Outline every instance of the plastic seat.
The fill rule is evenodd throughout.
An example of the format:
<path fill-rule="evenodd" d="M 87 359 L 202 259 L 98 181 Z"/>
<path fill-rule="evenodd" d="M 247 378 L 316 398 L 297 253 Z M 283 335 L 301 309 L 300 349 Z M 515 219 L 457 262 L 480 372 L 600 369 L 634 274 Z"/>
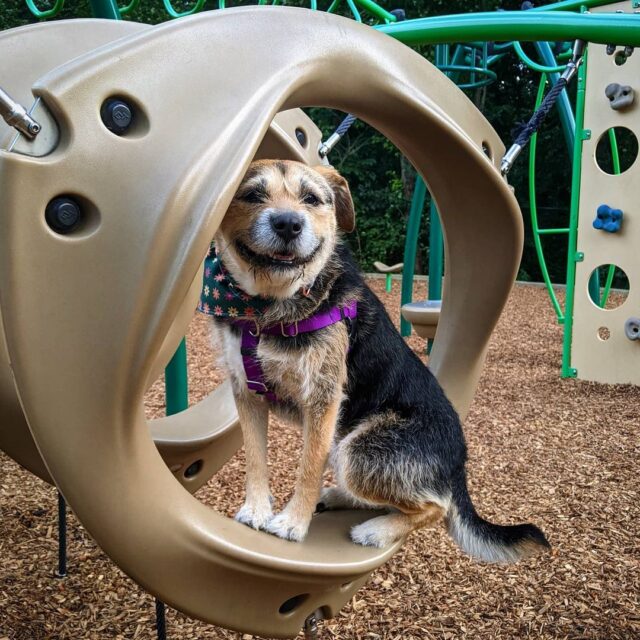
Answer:
<path fill-rule="evenodd" d="M 425 339 L 433 339 L 436 333 L 441 313 L 442 304 L 442 300 L 428 300 L 408 303 L 402 306 L 401 313 L 406 320 L 411 323 L 413 328 L 419 336 Z"/>

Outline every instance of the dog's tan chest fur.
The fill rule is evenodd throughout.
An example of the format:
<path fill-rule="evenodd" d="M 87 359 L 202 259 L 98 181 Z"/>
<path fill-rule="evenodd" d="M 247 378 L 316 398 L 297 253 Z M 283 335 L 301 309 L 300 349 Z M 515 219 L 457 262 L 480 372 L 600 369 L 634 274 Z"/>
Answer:
<path fill-rule="evenodd" d="M 258 355 L 267 383 L 277 396 L 300 409 L 316 405 L 323 405 L 336 396 L 336 389 L 342 389 L 346 381 L 346 356 L 348 348 L 348 335 L 346 327 L 340 323 L 323 329 L 328 339 L 315 341 L 310 347 L 297 349 L 283 349 L 267 336 L 261 339 L 258 349 Z M 240 337 L 224 326 L 216 327 L 225 367 L 229 373 L 235 392 L 253 394 L 246 387 L 247 380 L 240 350 Z"/>

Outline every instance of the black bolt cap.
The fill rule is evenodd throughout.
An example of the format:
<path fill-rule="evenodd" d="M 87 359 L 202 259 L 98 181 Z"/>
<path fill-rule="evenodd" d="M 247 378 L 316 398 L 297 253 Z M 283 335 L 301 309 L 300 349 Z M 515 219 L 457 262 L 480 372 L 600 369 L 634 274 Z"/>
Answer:
<path fill-rule="evenodd" d="M 111 98 L 106 100 L 101 109 L 101 117 L 104 124 L 110 131 L 117 135 L 123 135 L 129 128 L 133 121 L 133 111 L 130 105 L 121 99 L 115 98 Z"/>
<path fill-rule="evenodd" d="M 61 234 L 67 234 L 73 231 L 80 223 L 82 219 L 82 210 L 80 206 L 74 199 L 67 196 L 60 196 L 51 200 L 47 206 L 45 212 L 45 218 L 48 225 L 55 232 Z"/>

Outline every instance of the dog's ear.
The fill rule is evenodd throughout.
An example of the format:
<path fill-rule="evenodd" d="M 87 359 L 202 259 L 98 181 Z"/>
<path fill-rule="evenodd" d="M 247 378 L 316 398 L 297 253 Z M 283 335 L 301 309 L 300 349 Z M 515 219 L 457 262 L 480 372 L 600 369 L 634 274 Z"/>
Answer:
<path fill-rule="evenodd" d="M 333 167 L 323 165 L 313 168 L 327 180 L 334 194 L 334 198 L 336 217 L 339 228 L 348 233 L 352 232 L 355 228 L 355 213 L 354 206 L 349 186 L 345 178 L 336 170 Z"/>

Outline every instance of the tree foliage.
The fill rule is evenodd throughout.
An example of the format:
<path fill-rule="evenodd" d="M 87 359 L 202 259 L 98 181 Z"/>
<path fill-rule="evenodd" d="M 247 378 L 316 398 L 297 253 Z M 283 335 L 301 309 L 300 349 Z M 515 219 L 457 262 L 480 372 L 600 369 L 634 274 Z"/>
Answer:
<path fill-rule="evenodd" d="M 399 152 L 381 134 L 362 122 L 356 122 L 332 153 L 330 160 L 349 180 L 358 212 L 357 230 L 349 239 L 364 269 L 371 270 L 374 259 L 392 263 L 402 261 L 406 226 L 415 172 Z M 515 127 L 531 116 L 540 76 L 523 66 L 511 52 L 495 65 L 498 79 L 484 90 L 468 92 L 471 99 L 482 106 L 482 110 L 508 148 Z M 552 113 L 543 126 L 538 142 L 537 197 L 541 227 L 561 227 L 567 224 L 570 193 L 570 160 L 556 114 Z M 408 18 L 477 11 L 520 8 L 520 0 L 398 0 L 392 5 L 382 2 L 386 9 L 404 8 Z M 540 281 L 541 275 L 530 232 L 527 159 L 525 151 L 510 174 L 510 180 L 521 206 L 527 230 L 520 277 Z M 566 236 L 547 236 L 544 240 L 549 270 L 553 281 L 564 282 L 566 263 Z M 161 0 L 142 0 L 129 19 L 153 24 L 169 19 Z M 16 0 L 0 14 L 0 30 L 35 22 L 22 0 Z M 309 113 L 327 137 L 339 123 L 345 114 L 325 109 L 313 108 Z M 419 240 L 417 272 L 424 272 L 427 266 L 429 210 L 427 203 Z M 64 9 L 56 19 L 91 16 L 88 0 L 67 0 Z M 193 6 L 190 0 L 174 0 L 175 9 L 183 10 Z M 433 47 L 422 47 L 420 53 L 433 61 Z M 450 179 L 463 187 L 466 176 L 454 174 Z M 286 3 L 309 7 L 309 0 L 294 0 Z M 226 3 L 235 6 L 255 3 L 249 0 Z M 53 0 L 37 0 L 40 7 L 45 8 Z M 218 3 L 210 2 L 205 8 L 214 9 Z M 320 0 L 320 6 L 324 9 L 329 0 Z M 471 215 L 483 215 L 480 210 Z"/>

